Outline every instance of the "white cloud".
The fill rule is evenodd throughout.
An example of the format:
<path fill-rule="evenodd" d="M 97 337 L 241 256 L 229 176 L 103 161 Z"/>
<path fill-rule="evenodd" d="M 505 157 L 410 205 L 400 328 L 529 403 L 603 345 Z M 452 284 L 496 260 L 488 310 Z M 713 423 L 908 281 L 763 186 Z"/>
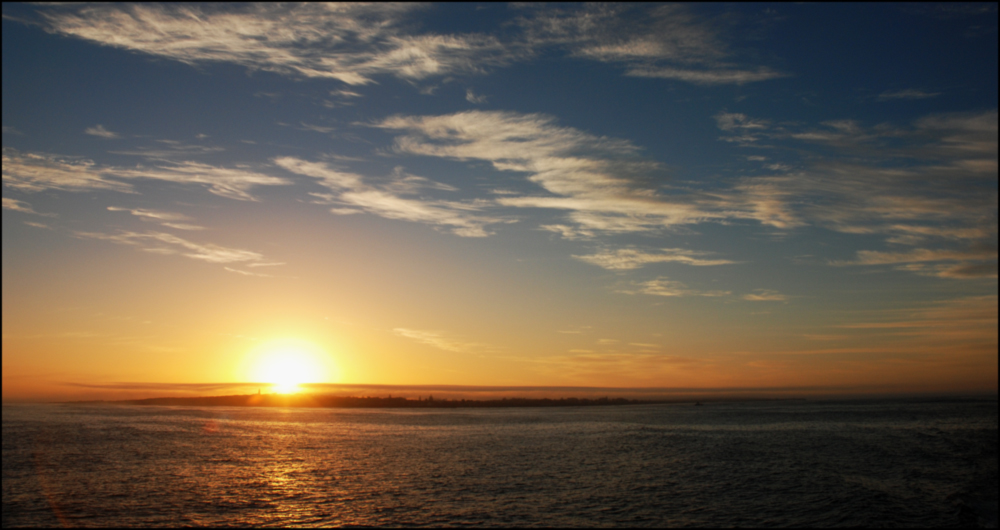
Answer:
<path fill-rule="evenodd" d="M 642 294 L 658 296 L 671 297 L 701 296 L 708 297 L 720 297 L 730 295 L 730 291 L 713 290 L 711 291 L 703 291 L 690 288 L 682 282 L 670 280 L 664 277 L 648 281 L 635 283 L 639 290 L 622 290 L 617 292 L 625 294 Z"/>
<path fill-rule="evenodd" d="M 693 266 L 713 266 L 736 263 L 730 260 L 718 259 L 704 259 L 700 257 L 710 253 L 674 248 L 666 248 L 657 253 L 646 252 L 636 249 L 626 248 L 613 251 L 604 251 L 592 255 L 572 256 L 578 259 L 611 270 L 627 270 L 639 268 L 650 263 L 675 262 Z"/>
<path fill-rule="evenodd" d="M 638 178 L 660 169 L 657 164 L 637 158 L 638 149 L 628 141 L 594 136 L 569 127 L 558 127 L 552 118 L 537 114 L 471 111 L 443 116 L 392 117 L 377 123 L 376 127 L 407 132 L 395 140 L 396 152 L 463 160 L 484 160 L 500 171 L 527 174 L 527 180 L 540 186 L 547 194 L 530 196 L 501 195 L 495 202 L 504 206 L 569 210 L 568 219 L 578 226 L 576 234 L 586 231 L 622 232 L 645 231 L 721 218 L 725 215 L 701 204 L 689 191 L 665 195 L 641 185 Z M 702 200 L 710 202 L 711 198 L 703 195 Z"/>
<path fill-rule="evenodd" d="M 698 18 L 688 6 L 674 5 L 650 6 L 630 4 L 591 4 L 581 7 L 541 9 L 533 16 L 520 19 L 528 40 L 534 46 L 557 45 L 565 47 L 575 56 L 625 66 L 627 76 L 664 78 L 705 85 L 724 84 L 742 84 L 788 76 L 765 67 L 742 67 L 732 62 L 736 55 L 728 47 L 722 38 L 725 34 L 706 21 Z"/>
<path fill-rule="evenodd" d="M 904 252 L 858 251 L 856 261 L 835 261 L 830 263 L 838 266 L 859 265 L 897 265 L 897 269 L 913 272 L 918 274 L 960 279 L 996 278 L 998 274 L 998 251 L 995 240 L 991 243 L 978 244 L 964 250 L 938 249 L 919 248 Z"/>
<path fill-rule="evenodd" d="M 270 4 L 222 5 L 195 5 L 114 4 L 79 6 L 50 6 L 42 12 L 48 31 L 191 64 L 229 62 L 250 68 L 309 78 L 331 78 L 352 85 L 373 83 L 372 76 L 387 75 L 413 80 L 464 72 L 478 72 L 488 67 L 506 64 L 512 55 L 496 38 L 480 35 L 408 34 L 404 20 L 408 13 L 422 7 L 414 4 L 384 4 L 314 3 L 291 5 Z"/>
<path fill-rule="evenodd" d="M 946 256 L 960 256 L 964 251 L 949 248 L 955 244 L 980 248 L 996 247 L 997 112 L 991 112 L 934 114 L 917 120 L 907 127 L 884 124 L 869 127 L 855 120 L 827 120 L 820 127 L 806 128 L 774 124 L 739 114 L 721 113 L 715 116 L 720 129 L 739 139 L 751 135 L 756 141 L 789 142 L 800 151 L 802 141 L 819 147 L 809 147 L 802 164 L 772 164 L 769 168 L 786 174 L 744 178 L 730 190 L 714 192 L 732 217 L 747 217 L 778 228 L 814 225 L 849 234 L 883 234 L 890 245 L 938 245 L 940 249 L 924 248 L 911 251 L 861 251 L 855 264 L 899 263 L 903 270 L 949 277 L 971 277 L 996 273 L 972 262 L 961 265 L 919 265 Z"/>
<path fill-rule="evenodd" d="M 198 244 L 167 233 L 157 232 L 150 232 L 140 233 L 128 231 L 124 231 L 117 234 L 111 234 L 87 232 L 76 232 L 79 237 L 109 241 L 120 244 L 137 246 L 148 252 L 164 254 L 180 254 L 186 257 L 211 263 L 241 263 L 250 264 L 264 260 L 263 255 L 252 251 L 230 248 L 212 244 Z"/>
<path fill-rule="evenodd" d="M 938 92 L 928 92 L 917 89 L 902 89 L 904 90 L 886 91 L 880 94 L 877 98 L 878 101 L 901 100 L 914 100 L 932 98 L 941 94 Z"/>
<path fill-rule="evenodd" d="M 483 237 L 490 234 L 485 227 L 490 224 L 508 222 L 503 219 L 480 215 L 481 206 L 474 203 L 430 199 L 413 196 L 423 189 L 454 191 L 455 188 L 420 177 L 408 174 L 397 167 L 387 182 L 379 186 L 366 183 L 362 176 L 337 170 L 322 162 L 312 162 L 292 157 L 274 158 L 274 163 L 290 172 L 315 178 L 333 193 L 311 195 L 336 206 L 330 209 L 332 213 L 346 215 L 364 212 L 387 218 L 428 224 L 448 229 L 454 234 L 467 237 Z"/>
<path fill-rule="evenodd" d="M 133 209 L 111 206 L 106 209 L 110 211 L 117 211 L 128 212 L 135 216 L 157 220 L 168 221 L 186 220 L 188 217 L 181 214 L 151 210 L 139 209 Z"/>
<path fill-rule="evenodd" d="M 85 134 L 96 136 L 108 139 L 116 139 L 121 137 L 119 134 L 105 129 L 103 125 L 99 124 L 95 126 L 85 129 Z"/>
<path fill-rule="evenodd" d="M 751 301 L 787 301 L 789 297 L 778 292 L 779 291 L 764 289 L 756 289 L 753 293 L 747 294 L 742 297 L 744 300 Z"/>
<path fill-rule="evenodd" d="M 481 95 L 476 95 L 470 87 L 466 92 L 466 100 L 471 103 L 475 104 L 479 104 L 484 103 L 488 100 L 487 96 Z"/>
<path fill-rule="evenodd" d="M 3 183 L 12 188 L 33 192 L 50 189 L 77 191 L 100 189 L 113 190 L 123 192 L 132 192 L 132 187 L 128 184 L 107 178 L 92 161 L 60 157 L 46 154 L 23 153 L 10 149 L 4 149 L 2 157 L 2 175 Z"/>
<path fill-rule="evenodd" d="M 6 148 L 3 153 L 3 181 L 5 185 L 26 191 L 39 191 L 51 189 L 70 191 L 111 190 L 130 193 L 135 191 L 132 185 L 124 181 L 139 179 L 161 180 L 183 184 L 196 184 L 204 186 L 213 194 L 237 200 L 257 200 L 249 193 L 254 187 L 261 186 L 291 184 L 288 180 L 255 172 L 245 167 L 225 168 L 191 161 L 177 162 L 165 162 L 159 166 L 128 168 L 109 166 L 99 166 L 92 161 L 68 158 L 45 154 L 23 153 Z"/>
<path fill-rule="evenodd" d="M 122 211 L 127 212 L 142 219 L 160 222 L 160 225 L 181 230 L 203 230 L 204 227 L 187 223 L 181 223 L 176 221 L 185 221 L 191 219 L 183 214 L 142 209 L 132 209 L 117 207 L 108 207 L 108 211 Z"/>
<path fill-rule="evenodd" d="M 396 328 L 392 330 L 396 334 L 413 340 L 442 350 L 456 352 L 469 352 L 481 350 L 483 348 L 483 344 L 465 342 L 446 337 L 442 332 L 419 330 L 404 328 Z"/>
<path fill-rule="evenodd" d="M 232 268 L 228 267 L 224 267 L 224 270 L 245 276 L 258 277 L 272 277 L 271 275 L 259 273 L 255 273 Z"/>
<path fill-rule="evenodd" d="M 37 215 L 46 215 L 35 211 L 30 204 L 19 200 L 4 197 L 2 200 L 2 208 L 4 209 Z"/>
<path fill-rule="evenodd" d="M 696 84 L 710 85 L 723 84 L 734 84 L 741 85 L 747 83 L 787 77 L 789 75 L 766 68 L 760 68 L 753 70 L 718 69 L 708 70 L 692 70 L 668 67 L 641 67 L 631 69 L 626 72 L 627 76 L 675 79 Z"/>

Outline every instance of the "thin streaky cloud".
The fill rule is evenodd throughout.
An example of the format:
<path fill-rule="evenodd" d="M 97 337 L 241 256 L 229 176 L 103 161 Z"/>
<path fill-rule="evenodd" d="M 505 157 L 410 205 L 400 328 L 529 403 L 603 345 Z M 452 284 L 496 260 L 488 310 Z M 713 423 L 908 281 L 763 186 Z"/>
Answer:
<path fill-rule="evenodd" d="M 658 252 L 648 252 L 632 248 L 605 251 L 590 255 L 574 255 L 573 257 L 609 270 L 627 270 L 636 269 L 652 263 L 676 262 L 692 266 L 714 266 L 732 264 L 737 262 L 724 259 L 703 259 L 710 252 L 696 251 L 674 248 L 668 248 L 662 249 Z"/>
<path fill-rule="evenodd" d="M 641 232 L 725 218 L 726 214 L 713 209 L 710 196 L 697 198 L 685 193 L 665 195 L 642 185 L 637 177 L 659 170 L 659 164 L 638 158 L 638 148 L 628 141 L 596 136 L 568 127 L 559 127 L 549 115 L 470 111 L 441 116 L 394 116 L 372 125 L 380 128 L 405 132 L 395 140 L 394 150 L 399 153 L 437 157 L 461 161 L 487 160 L 497 171 L 527 174 L 528 181 L 541 187 L 547 195 L 502 195 L 495 199 L 498 205 L 522 208 L 537 208 L 567 211 L 566 221 L 576 225 L 577 231 L 626 232 Z"/>
<path fill-rule="evenodd" d="M 435 331 L 419 330 L 407 328 L 396 328 L 391 330 L 397 335 L 443 350 L 461 353 L 465 353 L 482 350 L 484 345 L 476 343 L 465 342 L 448 337 L 443 333 L 439 331 Z"/>
<path fill-rule="evenodd" d="M 8 187 L 34 192 L 52 189 L 70 191 L 110 190 L 129 193 L 136 193 L 129 180 L 156 180 L 204 186 L 213 194 L 232 199 L 251 201 L 257 200 L 250 192 L 254 187 L 292 184 L 289 180 L 260 173 L 244 167 L 220 167 L 193 161 L 167 162 L 151 167 L 125 168 L 113 166 L 100 166 L 90 160 L 69 158 L 48 154 L 24 153 L 11 149 L 5 149 L 3 155 L 3 181 Z"/>
<path fill-rule="evenodd" d="M 745 300 L 750 301 L 779 301 L 783 302 L 788 300 L 788 296 L 780 293 L 778 291 L 765 289 L 756 289 L 753 293 L 749 293 L 741 297 Z"/>
<path fill-rule="evenodd" d="M 14 211 L 36 215 L 50 216 L 54 214 L 43 214 L 36 211 L 33 208 L 29 203 L 15 199 L 4 197 L 2 199 L 2 208 Z"/>
<path fill-rule="evenodd" d="M 358 174 L 338 170 L 323 162 L 312 162 L 293 157 L 274 158 L 274 164 L 290 172 L 314 178 L 332 193 L 311 193 L 323 203 L 332 205 L 331 213 L 345 215 L 360 213 L 368 213 L 391 219 L 428 224 L 464 237 L 484 237 L 491 234 L 486 228 L 490 224 L 510 222 L 508 220 L 480 214 L 481 206 L 475 203 L 423 198 L 417 193 L 424 189 L 434 189 L 444 191 L 455 191 L 453 187 L 437 183 L 425 178 L 411 175 L 397 168 L 381 186 L 368 183 L 366 178 Z"/>
<path fill-rule="evenodd" d="M 228 267 L 224 267 L 224 270 L 241 275 L 245 276 L 256 277 L 272 277 L 271 275 L 260 273 L 255 273 L 232 268 Z"/>
<path fill-rule="evenodd" d="M 85 129 L 84 133 L 88 135 L 97 136 L 103 138 L 110 139 L 114 139 L 121 138 L 120 134 L 107 130 L 102 124 L 96 124 L 98 125 Z"/>
<path fill-rule="evenodd" d="M 204 227 L 188 223 L 180 222 L 190 220 L 188 216 L 179 213 L 140 209 L 133 209 L 109 206 L 108 211 L 120 211 L 129 213 L 144 220 L 150 220 L 158 222 L 163 226 L 180 230 L 194 231 L 197 230 L 204 230 Z"/>
<path fill-rule="evenodd" d="M 514 58 L 512 52 L 494 37 L 475 34 L 455 35 L 407 33 L 405 21 L 409 13 L 423 8 L 413 4 L 359 4 L 334 3 L 293 5 L 251 4 L 242 6 L 116 5 L 64 6 L 43 11 L 44 27 L 51 32 L 191 64 L 222 62 L 235 63 L 254 70 L 262 70 L 298 77 L 335 79 L 350 85 L 363 85 L 375 82 L 372 76 L 389 75 L 410 80 L 461 73 L 478 73 L 489 67 L 506 65 Z"/>
<path fill-rule="evenodd" d="M 250 263 L 259 262 L 265 259 L 262 254 L 247 250 L 231 248 L 209 243 L 202 244 L 189 241 L 168 233 L 158 232 L 148 232 L 142 233 L 127 231 L 123 231 L 116 234 L 111 234 L 91 232 L 75 232 L 78 237 L 108 241 L 120 244 L 137 246 L 149 252 L 164 254 L 179 254 L 186 257 L 211 263 Z"/>
<path fill-rule="evenodd" d="M 705 71 L 699 70 L 690 70 L 666 67 L 659 68 L 636 68 L 628 70 L 625 75 L 637 77 L 644 77 L 680 80 L 696 84 L 708 85 L 731 84 L 741 85 L 747 83 L 765 81 L 789 76 L 790 75 L 765 68 L 754 70 L 736 70 L 718 69 Z"/>
<path fill-rule="evenodd" d="M 665 277 L 660 277 L 653 280 L 633 283 L 636 289 L 627 289 L 616 291 L 623 294 L 641 294 L 668 297 L 686 297 L 691 296 L 714 297 L 722 297 L 730 295 L 731 291 L 715 290 L 700 290 L 691 288 L 682 282 L 669 279 Z"/>
<path fill-rule="evenodd" d="M 471 88 L 466 90 L 466 100 L 471 103 L 476 104 L 481 104 L 487 101 L 488 97 L 483 95 L 476 95 Z"/>
<path fill-rule="evenodd" d="M 625 76 L 670 79 L 701 85 L 742 84 L 781 78 L 790 75 L 762 66 L 738 65 L 733 62 L 736 57 L 723 38 L 724 32 L 694 15 L 691 9 L 684 5 L 644 6 L 620 4 L 592 4 L 580 7 L 539 9 L 536 15 L 520 19 L 527 41 L 534 47 L 561 46 L 574 56 L 626 67 Z"/>
<path fill-rule="evenodd" d="M 879 101 L 902 100 L 915 100 L 932 98 L 940 95 L 940 92 L 929 92 L 917 89 L 902 89 L 904 90 L 886 91 L 881 93 L 876 99 Z"/>
<path fill-rule="evenodd" d="M 179 221 L 189 219 L 188 217 L 182 214 L 152 210 L 140 209 L 133 209 L 110 206 L 106 210 L 113 211 L 127 212 L 137 217 L 146 218 L 162 221 Z"/>

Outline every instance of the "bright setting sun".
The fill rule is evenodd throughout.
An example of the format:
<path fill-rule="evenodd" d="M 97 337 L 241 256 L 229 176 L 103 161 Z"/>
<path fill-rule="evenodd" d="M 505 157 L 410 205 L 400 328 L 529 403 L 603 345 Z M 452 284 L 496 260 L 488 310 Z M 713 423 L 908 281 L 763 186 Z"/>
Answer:
<path fill-rule="evenodd" d="M 250 353 L 248 378 L 253 381 L 270 384 L 273 392 L 285 394 L 298 392 L 304 390 L 300 385 L 311 383 L 330 383 L 333 374 L 332 365 L 328 354 L 316 345 L 306 341 L 296 340 L 271 341 Z"/>

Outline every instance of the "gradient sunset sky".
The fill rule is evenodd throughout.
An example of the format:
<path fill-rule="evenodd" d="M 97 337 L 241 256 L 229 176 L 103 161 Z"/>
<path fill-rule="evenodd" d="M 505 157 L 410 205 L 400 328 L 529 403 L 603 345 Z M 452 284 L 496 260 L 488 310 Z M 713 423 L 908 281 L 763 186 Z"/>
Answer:
<path fill-rule="evenodd" d="M 216 395 L 260 379 L 260 357 L 283 347 L 318 359 L 314 382 L 398 385 L 487 385 L 774 389 L 873 392 L 997 391 L 998 30 L 996 4 L 422 5 L 25 5 L 3 4 L 3 399 L 10 400 L 162 395 L 169 389 Z"/>

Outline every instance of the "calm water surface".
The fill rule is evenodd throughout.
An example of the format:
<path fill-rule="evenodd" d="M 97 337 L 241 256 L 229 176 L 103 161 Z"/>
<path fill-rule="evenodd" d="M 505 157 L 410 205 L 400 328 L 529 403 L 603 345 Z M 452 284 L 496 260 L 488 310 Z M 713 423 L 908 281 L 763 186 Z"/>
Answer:
<path fill-rule="evenodd" d="M 642 526 L 996 526 L 998 450 L 997 401 L 961 402 L 778 402 L 578 408 L 458 410 L 343 410 L 41 405 L 3 406 L 3 526 L 313 525 Z"/>

